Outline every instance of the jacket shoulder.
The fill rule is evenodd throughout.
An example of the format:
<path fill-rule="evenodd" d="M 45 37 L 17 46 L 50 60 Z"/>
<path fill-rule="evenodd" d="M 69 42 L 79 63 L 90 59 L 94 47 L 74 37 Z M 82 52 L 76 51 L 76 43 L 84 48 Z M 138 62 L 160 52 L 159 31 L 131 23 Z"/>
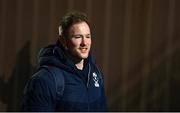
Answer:
<path fill-rule="evenodd" d="M 25 93 L 29 92 L 44 94 L 42 95 L 46 94 L 46 93 L 48 90 L 52 92 L 56 91 L 54 89 L 55 85 L 54 80 L 52 76 L 47 70 L 43 69 L 39 69 L 36 73 L 35 72 L 27 83 L 24 91 Z"/>
<path fill-rule="evenodd" d="M 57 97 L 61 96 L 60 97 L 63 95 L 65 84 L 64 76 L 62 71 L 63 70 L 59 68 L 54 66 L 45 66 L 47 65 L 40 67 L 43 68 L 47 70 L 51 75 L 51 77 L 53 77 L 55 84 L 55 88 L 57 95 Z"/>
<path fill-rule="evenodd" d="M 53 80 L 54 81 L 49 72 L 43 69 L 41 69 L 36 72 L 27 83 L 25 87 L 24 92 L 22 108 L 23 111 L 53 111 L 54 107 L 54 102 L 56 98 L 55 82 L 54 84 Z"/>

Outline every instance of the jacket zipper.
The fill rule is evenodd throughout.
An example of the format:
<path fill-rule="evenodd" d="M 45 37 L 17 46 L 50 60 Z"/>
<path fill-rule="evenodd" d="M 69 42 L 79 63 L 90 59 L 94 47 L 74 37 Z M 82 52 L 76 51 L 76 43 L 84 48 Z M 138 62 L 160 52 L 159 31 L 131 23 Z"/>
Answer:
<path fill-rule="evenodd" d="M 88 100 L 88 112 L 89 110 L 89 95 L 88 91 L 89 87 L 90 76 L 91 68 L 90 63 L 89 65 L 88 78 L 87 84 L 87 88 Z"/>
<path fill-rule="evenodd" d="M 90 76 L 91 67 L 89 63 L 89 68 L 88 75 L 87 88 L 89 88 L 89 84 Z"/>

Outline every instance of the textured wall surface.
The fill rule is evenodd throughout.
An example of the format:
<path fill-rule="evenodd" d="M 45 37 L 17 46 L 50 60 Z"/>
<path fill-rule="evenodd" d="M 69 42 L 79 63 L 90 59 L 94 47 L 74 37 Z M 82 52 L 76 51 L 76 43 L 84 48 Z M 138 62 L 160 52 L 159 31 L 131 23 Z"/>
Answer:
<path fill-rule="evenodd" d="M 92 51 L 96 57 L 97 62 L 104 73 L 105 83 L 109 109 L 111 111 L 180 111 L 180 57 L 180 17 L 179 13 L 180 9 L 180 0 L 0 0 L 0 111 L 19 111 L 20 104 L 24 86 L 27 81 L 32 74 L 36 64 L 38 51 L 42 47 L 55 41 L 58 37 L 57 30 L 60 18 L 68 11 L 74 10 L 86 12 L 91 20 L 93 37 L 93 46 Z"/>

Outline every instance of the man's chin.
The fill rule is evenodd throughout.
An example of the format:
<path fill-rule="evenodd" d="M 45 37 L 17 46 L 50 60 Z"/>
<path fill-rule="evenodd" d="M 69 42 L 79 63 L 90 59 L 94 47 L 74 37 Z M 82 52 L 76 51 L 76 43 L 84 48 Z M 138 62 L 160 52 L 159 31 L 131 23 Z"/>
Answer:
<path fill-rule="evenodd" d="M 87 59 L 89 57 L 87 56 L 84 56 L 80 58 L 84 59 Z"/>
<path fill-rule="evenodd" d="M 83 59 L 87 59 L 88 57 L 88 55 L 81 55 L 79 56 Z"/>

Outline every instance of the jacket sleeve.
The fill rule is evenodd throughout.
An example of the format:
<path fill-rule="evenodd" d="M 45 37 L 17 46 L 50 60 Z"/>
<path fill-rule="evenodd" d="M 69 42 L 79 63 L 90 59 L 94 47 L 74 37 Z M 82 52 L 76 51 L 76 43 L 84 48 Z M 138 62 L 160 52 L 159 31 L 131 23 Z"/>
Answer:
<path fill-rule="evenodd" d="M 49 72 L 43 69 L 42 69 L 34 75 L 33 76 L 28 82 L 25 88 L 24 93 L 22 105 L 22 111 L 54 111 L 55 109 L 55 98 L 56 94 L 55 85 L 53 78 L 51 77 Z"/>

